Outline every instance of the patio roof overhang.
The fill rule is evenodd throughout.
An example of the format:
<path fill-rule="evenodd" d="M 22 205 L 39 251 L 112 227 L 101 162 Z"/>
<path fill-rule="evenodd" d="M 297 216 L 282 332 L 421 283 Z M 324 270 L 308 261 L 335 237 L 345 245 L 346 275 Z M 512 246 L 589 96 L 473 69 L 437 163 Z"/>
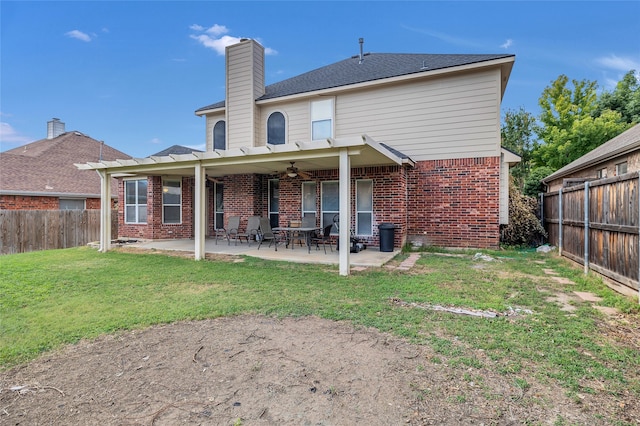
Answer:
<path fill-rule="evenodd" d="M 195 152 L 190 154 L 88 163 L 75 165 L 80 169 L 97 171 L 101 178 L 101 208 L 100 251 L 109 251 L 111 240 L 111 210 L 107 201 L 111 191 L 110 185 L 111 177 L 118 177 L 156 175 L 194 176 L 195 185 L 194 194 L 194 252 L 196 261 L 204 258 L 204 244 L 206 223 L 205 192 L 205 179 L 237 174 L 274 174 L 284 172 L 292 160 L 301 171 L 338 169 L 340 200 L 340 223 L 350 223 L 351 200 L 350 195 L 350 170 L 354 167 L 393 165 L 416 165 L 411 159 L 382 145 L 366 135 L 356 137 L 307 142 L 297 142 L 281 145 L 269 145 L 258 147 L 247 147 L 211 152 Z M 340 227 L 340 275 L 349 275 L 349 231 L 349 227 Z"/>
<path fill-rule="evenodd" d="M 74 164 L 80 169 L 97 170 L 115 177 L 122 177 L 153 174 L 180 176 L 194 176 L 196 164 L 205 169 L 206 175 L 213 178 L 237 174 L 274 174 L 284 172 L 291 162 L 295 160 L 295 166 L 302 171 L 324 170 L 338 168 L 340 152 L 346 149 L 350 158 L 351 167 L 379 166 L 384 165 L 416 165 L 409 157 L 401 157 L 366 135 L 357 137 L 331 139 L 309 142 L 297 142 L 280 145 L 268 145 L 257 147 L 244 147 L 212 152 L 196 152 L 189 154 L 139 158 L 112 161 L 92 162 L 84 164 Z"/>

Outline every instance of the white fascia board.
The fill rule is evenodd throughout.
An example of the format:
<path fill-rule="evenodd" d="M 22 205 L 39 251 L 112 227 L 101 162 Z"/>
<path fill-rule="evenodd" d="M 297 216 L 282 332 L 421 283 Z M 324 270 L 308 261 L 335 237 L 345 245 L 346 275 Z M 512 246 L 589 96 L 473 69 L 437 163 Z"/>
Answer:
<path fill-rule="evenodd" d="M 367 145 L 379 152 L 399 165 L 406 164 L 413 166 L 415 166 L 415 162 L 409 158 L 405 159 L 399 157 L 395 154 L 384 147 L 378 142 L 372 138 L 365 134 L 363 134 L 362 139 Z"/>
<path fill-rule="evenodd" d="M 515 154 L 510 151 L 503 148 L 501 148 L 501 152 L 502 156 L 504 162 L 509 164 L 510 166 L 518 163 L 521 162 L 521 157 L 516 154 Z"/>

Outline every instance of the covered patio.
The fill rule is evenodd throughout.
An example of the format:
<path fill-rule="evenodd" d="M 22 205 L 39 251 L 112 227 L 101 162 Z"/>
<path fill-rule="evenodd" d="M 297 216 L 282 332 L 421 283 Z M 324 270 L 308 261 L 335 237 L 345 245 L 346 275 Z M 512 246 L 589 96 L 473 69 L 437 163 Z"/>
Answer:
<path fill-rule="evenodd" d="M 391 165 L 402 166 L 414 166 L 412 160 L 365 135 L 361 136 L 308 142 L 296 142 L 279 145 L 234 148 L 221 151 L 195 152 L 190 154 L 127 160 L 103 161 L 97 163 L 77 164 L 77 168 L 96 170 L 101 176 L 102 196 L 100 250 L 104 252 L 110 249 L 112 238 L 110 231 L 111 211 L 104 201 L 111 192 L 110 177 L 124 178 L 149 175 L 170 176 L 192 176 L 194 180 L 193 203 L 193 240 L 153 240 L 150 244 L 177 250 L 181 247 L 193 253 L 196 260 L 204 259 L 205 253 L 214 253 L 220 250 L 255 250 L 255 256 L 263 257 L 271 256 L 291 261 L 299 257 L 303 261 L 314 259 L 319 263 L 338 263 L 340 275 L 348 275 L 350 266 L 360 264 L 359 258 L 364 259 L 370 257 L 374 250 L 349 255 L 350 227 L 339 227 L 340 250 L 332 254 L 323 252 L 309 253 L 305 250 L 276 250 L 263 247 L 258 251 L 256 247 L 224 246 L 207 238 L 206 183 L 226 176 L 247 174 L 270 175 L 294 162 L 301 171 L 338 170 L 340 223 L 352 224 L 351 171 L 352 167 L 371 167 Z M 394 253 L 384 253 L 383 259 L 390 259 Z M 385 261 L 373 261 L 378 267 Z"/>
<path fill-rule="evenodd" d="M 286 248 L 284 244 L 279 244 L 277 252 L 272 244 L 271 248 L 266 242 L 258 250 L 258 243 L 253 241 L 250 245 L 246 242 L 236 244 L 232 240 L 230 245 L 226 240 L 220 240 L 216 243 L 215 239 L 206 237 L 204 247 L 205 254 L 240 256 L 249 256 L 263 259 L 301 263 L 336 265 L 340 265 L 340 258 L 339 253 L 334 244 L 331 251 L 328 245 L 326 255 L 321 244 L 318 251 L 314 246 L 309 253 L 307 248 L 297 245 L 293 248 Z M 395 250 L 391 252 L 382 252 L 376 247 L 370 247 L 357 253 L 350 253 L 349 259 L 350 267 L 381 267 L 399 254 L 401 250 Z M 126 245 L 143 249 L 154 250 L 179 251 L 189 253 L 194 253 L 194 239 L 171 239 L 169 240 L 154 240 L 142 241 Z"/>

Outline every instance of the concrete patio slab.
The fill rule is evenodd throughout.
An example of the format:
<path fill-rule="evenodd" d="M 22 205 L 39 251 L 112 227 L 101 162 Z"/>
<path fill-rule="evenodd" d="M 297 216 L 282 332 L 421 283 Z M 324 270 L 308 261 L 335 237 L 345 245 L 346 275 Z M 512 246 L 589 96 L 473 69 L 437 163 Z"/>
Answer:
<path fill-rule="evenodd" d="M 226 240 L 220 240 L 216 243 L 215 239 L 206 239 L 205 244 L 205 253 L 210 254 L 235 255 L 249 256 L 263 259 L 285 261 L 297 263 L 303 263 L 339 265 L 339 253 L 333 246 L 333 252 L 327 246 L 327 254 L 321 246 L 318 251 L 314 246 L 309 253 L 307 248 L 298 245 L 293 248 L 287 248 L 283 245 L 278 245 L 277 252 L 272 244 L 271 248 L 265 243 L 258 250 L 258 243 L 254 242 L 250 245 L 245 242 L 235 244 L 232 240 L 230 246 Z M 395 257 L 401 251 L 382 252 L 376 247 L 370 247 L 357 253 L 350 253 L 350 267 L 381 267 Z M 170 240 L 146 240 L 131 244 L 127 246 L 145 249 L 167 250 L 195 252 L 195 242 L 191 239 L 174 239 Z"/>

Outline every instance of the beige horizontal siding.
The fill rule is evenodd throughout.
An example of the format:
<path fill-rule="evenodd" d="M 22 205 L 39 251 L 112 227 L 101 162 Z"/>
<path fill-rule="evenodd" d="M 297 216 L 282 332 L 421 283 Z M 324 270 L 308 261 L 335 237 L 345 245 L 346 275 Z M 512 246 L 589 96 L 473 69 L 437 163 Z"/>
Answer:
<path fill-rule="evenodd" d="M 349 93 L 338 96 L 336 103 L 336 137 L 365 133 L 377 140 L 390 145 L 408 155 L 416 161 L 453 158 L 499 156 L 499 122 L 500 74 L 498 70 L 468 74 L 360 92 Z"/>

